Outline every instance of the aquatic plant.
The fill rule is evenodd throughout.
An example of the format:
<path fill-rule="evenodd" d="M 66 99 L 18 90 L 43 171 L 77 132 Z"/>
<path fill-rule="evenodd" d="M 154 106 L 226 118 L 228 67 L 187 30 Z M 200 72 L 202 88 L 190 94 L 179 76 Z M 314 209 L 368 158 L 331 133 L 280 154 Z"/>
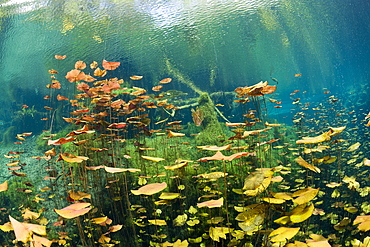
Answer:
<path fill-rule="evenodd" d="M 363 200 L 370 192 L 365 167 L 370 164 L 358 151 L 364 146 L 358 141 L 345 141 L 339 137 L 349 138 L 347 125 L 340 114 L 335 123 L 312 121 L 306 104 L 299 105 L 300 100 L 294 100 L 298 112 L 294 120 L 295 126 L 290 126 L 268 119 L 267 112 L 261 106 L 266 104 L 265 95 L 273 93 L 277 88 L 265 82 L 237 88 L 235 103 L 241 105 L 240 122 L 231 123 L 218 111 L 209 94 L 196 89 L 199 96 L 196 102 L 190 100 L 182 105 L 165 93 L 166 85 L 186 78 L 169 63 L 168 67 L 176 77 L 163 79 L 153 85 L 153 94 L 148 94 L 146 89 L 132 86 L 133 81 L 141 80 L 144 76 L 130 75 L 126 81 L 113 76 L 120 63 L 103 60 L 101 64 L 78 61 L 65 77 L 58 80 L 58 71 L 51 69 L 47 109 L 48 113 L 46 131 L 39 137 L 38 146 L 43 139 L 48 147 L 42 156 L 32 157 L 35 162 L 26 166 L 20 161 L 28 154 L 19 151 L 6 153 L 7 168 L 11 173 L 0 185 L 0 198 L 9 198 L 10 188 L 16 188 L 18 195 L 24 197 L 23 207 L 14 206 L 1 213 L 2 221 L 1 230 L 8 233 L 2 246 L 10 246 L 10 240 L 18 241 L 18 245 L 51 246 L 119 246 L 123 244 L 133 246 L 324 246 L 352 243 L 356 246 L 366 243 L 370 208 Z M 328 102 L 330 110 L 321 105 L 313 107 L 322 116 L 341 113 L 333 96 Z M 56 133 L 54 126 L 59 116 L 70 126 Z M 33 133 L 14 134 L 20 148 Z M 76 90 L 65 96 L 56 93 L 60 88 L 70 86 Z M 31 166 L 38 167 L 38 181 L 28 181 L 36 176 L 26 169 Z M 191 123 L 191 111 L 184 110 L 194 106 L 193 117 L 195 124 Z M 279 101 L 270 99 L 267 104 L 280 105 Z M 357 174 L 350 173 L 352 168 L 358 170 Z M 58 55 L 57 60 L 67 57 Z M 21 203 L 14 199 L 13 204 Z"/>

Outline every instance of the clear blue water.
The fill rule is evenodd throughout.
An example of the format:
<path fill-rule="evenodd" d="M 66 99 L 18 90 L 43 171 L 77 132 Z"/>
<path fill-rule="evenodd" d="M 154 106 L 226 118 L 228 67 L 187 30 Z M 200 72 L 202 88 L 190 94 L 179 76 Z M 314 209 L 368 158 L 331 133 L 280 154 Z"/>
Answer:
<path fill-rule="evenodd" d="M 120 61 L 122 65 L 117 73 L 123 77 L 138 74 L 145 76 L 136 86 L 150 86 L 162 78 L 172 75 L 167 66 L 166 61 L 201 88 L 209 92 L 232 91 L 237 87 L 254 84 L 262 80 L 267 80 L 274 84 L 272 77 L 279 81 L 277 94 L 279 99 L 290 104 L 289 95 L 293 90 L 307 91 L 308 99 L 318 99 L 325 90 L 345 96 L 348 91 L 367 94 L 369 75 L 369 28 L 370 18 L 367 11 L 370 7 L 368 1 L 300 1 L 296 0 L 268 1 L 185 1 L 87 1 L 83 3 L 77 3 L 73 1 L 28 1 L 20 2 L 12 1 L 2 4 L 1 15 L 0 68 L 2 72 L 1 84 L 6 89 L 1 100 L 13 111 L 17 111 L 22 104 L 35 105 L 38 110 L 43 106 L 38 99 L 46 92 L 47 70 L 55 67 L 66 68 L 59 73 L 66 73 L 68 65 L 78 60 L 89 61 L 105 59 L 112 61 Z M 188 87 L 180 82 L 176 82 L 170 85 L 175 89 L 192 93 Z M 68 58 L 62 61 L 55 61 L 54 54 L 66 54 Z M 5 122 L 9 112 L 2 111 L 1 118 Z M 354 97 L 353 101 L 363 101 L 364 95 L 358 98 Z M 272 114 L 279 114 L 276 109 L 270 109 Z M 303 74 L 295 78 L 294 74 Z"/>

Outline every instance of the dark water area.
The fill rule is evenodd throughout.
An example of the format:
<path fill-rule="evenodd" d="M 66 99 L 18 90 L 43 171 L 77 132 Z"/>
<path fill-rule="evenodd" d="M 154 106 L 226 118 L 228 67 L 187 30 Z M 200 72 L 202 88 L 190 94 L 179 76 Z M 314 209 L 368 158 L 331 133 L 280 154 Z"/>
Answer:
<path fill-rule="evenodd" d="M 0 246 L 7 246 L 241 246 L 310 246 L 341 246 L 364 247 L 369 245 L 370 217 L 369 141 L 370 129 L 370 2 L 365 0 L 208 0 L 100 0 L 84 1 L 62 0 L 7 1 L 0 1 L 0 82 L 2 93 L 0 99 L 0 148 L 1 152 L 0 187 Z M 28 223 L 39 225 L 38 230 L 30 230 Z"/>

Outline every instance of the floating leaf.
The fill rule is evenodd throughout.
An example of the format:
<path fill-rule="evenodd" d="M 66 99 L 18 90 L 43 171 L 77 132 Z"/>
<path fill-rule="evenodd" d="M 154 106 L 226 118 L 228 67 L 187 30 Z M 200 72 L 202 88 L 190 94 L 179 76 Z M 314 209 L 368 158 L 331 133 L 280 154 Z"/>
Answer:
<path fill-rule="evenodd" d="M 370 236 L 366 237 L 365 237 L 363 241 L 364 242 L 362 242 L 357 239 L 352 239 L 351 241 L 352 247 L 365 247 L 370 246 Z M 370 122 L 369 125 L 370 127 Z"/>
<path fill-rule="evenodd" d="M 111 241 L 111 238 L 103 234 L 102 234 L 98 240 L 98 242 L 103 244 L 108 243 Z"/>
<path fill-rule="evenodd" d="M 358 208 L 354 207 L 344 207 L 344 210 L 350 213 L 354 213 L 358 212 Z"/>
<path fill-rule="evenodd" d="M 227 233 L 231 233 L 233 230 L 233 228 L 223 227 L 210 227 L 209 231 L 209 235 L 212 239 L 213 240 L 218 242 L 220 241 L 219 237 L 220 238 L 226 239 L 226 235 Z"/>
<path fill-rule="evenodd" d="M 129 77 L 131 78 L 129 79 L 134 80 L 139 80 L 143 78 L 143 76 L 134 75 Z"/>
<path fill-rule="evenodd" d="M 74 203 L 76 204 L 72 204 L 62 209 L 58 210 L 59 209 L 54 209 L 55 212 L 64 218 L 69 219 L 71 219 L 85 214 L 91 210 L 93 208 L 91 207 L 87 207 L 91 205 L 90 203 Z"/>
<path fill-rule="evenodd" d="M 14 230 L 11 224 L 11 222 L 8 222 L 3 225 L 0 225 L 0 230 L 4 231 L 5 232 L 9 232 L 13 230 Z"/>
<path fill-rule="evenodd" d="M 261 197 L 262 200 L 268 203 L 273 204 L 281 204 L 285 202 L 285 200 L 284 199 L 274 198 L 263 197 L 262 199 Z"/>
<path fill-rule="evenodd" d="M 27 207 L 23 212 L 22 215 L 23 219 L 36 219 L 40 217 L 40 214 L 35 212 L 30 211 Z"/>
<path fill-rule="evenodd" d="M 13 229 L 15 234 L 16 240 L 21 242 L 26 243 L 30 241 L 31 239 L 31 235 L 32 233 L 26 228 L 24 224 L 16 220 L 11 216 L 9 214 L 9 218 Z"/>
<path fill-rule="evenodd" d="M 99 69 L 101 68 L 97 68 L 95 69 L 93 75 L 94 73 L 94 76 L 104 77 L 107 73 L 107 71 L 105 70 Z"/>
<path fill-rule="evenodd" d="M 113 123 L 108 126 L 110 128 L 114 127 L 115 128 L 125 128 L 127 125 L 127 123 L 123 122 L 119 123 Z"/>
<path fill-rule="evenodd" d="M 182 133 L 172 132 L 174 131 L 169 131 L 167 136 L 170 137 L 182 137 L 186 135 Z"/>
<path fill-rule="evenodd" d="M 370 215 L 360 215 L 362 216 L 357 216 L 353 222 L 353 225 L 359 224 L 358 227 L 359 230 L 362 231 L 369 231 L 370 229 Z"/>
<path fill-rule="evenodd" d="M 232 123 L 226 122 L 226 124 L 225 122 L 226 126 L 231 127 L 237 127 L 246 126 L 246 123 Z"/>
<path fill-rule="evenodd" d="M 290 200 L 293 199 L 292 196 L 292 194 L 290 193 L 271 193 L 274 198 L 282 199 L 286 200 Z"/>
<path fill-rule="evenodd" d="M 53 242 L 44 237 L 41 237 L 37 235 L 33 235 L 33 240 L 34 246 L 41 246 L 41 245 L 46 247 L 50 247 L 51 246 Z"/>
<path fill-rule="evenodd" d="M 167 170 L 175 170 L 181 168 L 185 166 L 187 166 L 187 165 L 189 161 L 187 161 L 183 160 L 183 162 L 181 162 L 178 164 L 170 166 L 165 166 L 163 167 Z"/>
<path fill-rule="evenodd" d="M 113 226 L 112 226 L 108 228 L 108 232 L 116 232 L 122 229 L 123 225 L 115 225 Z"/>
<path fill-rule="evenodd" d="M 198 212 L 198 210 L 192 206 L 190 206 L 189 211 L 190 214 L 194 214 Z"/>
<path fill-rule="evenodd" d="M 142 171 L 140 169 L 132 168 L 117 168 L 104 166 L 105 171 L 109 173 L 113 173 L 126 172 L 126 171 L 131 172 L 138 172 Z"/>
<path fill-rule="evenodd" d="M 275 182 L 275 183 L 283 181 L 285 179 L 281 176 L 275 176 L 271 178 L 271 182 Z"/>
<path fill-rule="evenodd" d="M 153 89 L 151 90 L 155 91 L 159 91 L 164 87 L 162 85 L 158 85 L 151 88 Z"/>
<path fill-rule="evenodd" d="M 349 147 L 346 151 L 347 152 L 352 152 L 358 149 L 361 145 L 362 144 L 358 142 L 354 144 Z"/>
<path fill-rule="evenodd" d="M 155 219 L 153 220 L 148 220 L 148 222 L 154 225 L 163 226 L 163 225 L 167 225 L 166 221 L 165 220 Z"/>
<path fill-rule="evenodd" d="M 253 97 L 262 96 L 265 94 L 269 94 L 273 93 L 276 89 L 276 86 L 269 86 L 267 81 L 264 82 L 262 81 L 252 86 L 240 87 L 236 88 L 235 91 L 238 95 L 236 96 L 241 97 Z"/>
<path fill-rule="evenodd" d="M 202 150 L 218 151 L 220 151 L 227 150 L 231 148 L 231 146 L 229 143 L 228 145 L 222 146 L 221 147 L 215 146 L 198 146 L 196 147 Z"/>
<path fill-rule="evenodd" d="M 75 138 L 73 137 L 69 137 L 67 138 L 60 138 L 56 140 L 48 140 L 48 143 L 46 144 L 51 145 L 61 145 L 75 140 Z"/>
<path fill-rule="evenodd" d="M 186 222 L 188 218 L 188 215 L 186 214 L 181 214 L 183 215 L 179 215 L 173 220 L 173 224 L 176 226 L 183 226 Z"/>
<path fill-rule="evenodd" d="M 73 131 L 70 132 L 66 137 L 79 135 L 84 134 L 88 134 L 93 133 L 96 131 L 94 130 L 89 130 L 87 125 L 84 125 L 82 129 L 77 130 Z"/>
<path fill-rule="evenodd" d="M 289 243 L 286 245 L 284 246 L 287 247 L 307 247 L 309 246 L 305 243 L 298 241 L 294 241 L 294 243 Z"/>
<path fill-rule="evenodd" d="M 70 82 L 74 82 L 84 80 L 86 77 L 85 73 L 80 71 L 81 70 L 76 69 L 72 69 L 74 70 L 69 71 L 65 77 Z"/>
<path fill-rule="evenodd" d="M 141 156 L 142 158 L 150 161 L 157 162 L 165 160 L 165 159 L 157 157 L 143 156 Z"/>
<path fill-rule="evenodd" d="M 152 195 L 159 192 L 163 190 L 167 187 L 167 185 L 164 181 L 163 183 L 156 183 L 148 184 L 142 187 L 137 190 L 131 190 L 131 192 L 135 195 Z"/>
<path fill-rule="evenodd" d="M 163 79 L 158 83 L 165 84 L 169 83 L 173 80 L 171 78 L 165 78 Z"/>
<path fill-rule="evenodd" d="M 301 227 L 296 228 L 281 227 L 277 229 L 276 229 L 269 234 L 269 237 L 273 237 L 269 240 L 272 242 L 284 242 L 291 239 L 292 238 L 299 232 L 300 228 Z"/>
<path fill-rule="evenodd" d="M 201 208 L 204 207 L 212 208 L 219 207 L 223 206 L 224 199 L 222 196 L 220 199 L 216 200 L 211 200 L 200 203 L 197 203 L 197 207 Z"/>
<path fill-rule="evenodd" d="M 105 216 L 103 217 L 99 217 L 91 219 L 91 222 L 97 224 L 101 224 L 106 222 L 108 218 L 109 217 Z"/>
<path fill-rule="evenodd" d="M 120 62 L 112 62 L 104 60 L 103 59 L 102 64 L 103 68 L 106 70 L 114 70 L 118 67 L 120 66 Z"/>
<path fill-rule="evenodd" d="M 59 59 L 62 60 L 66 58 L 68 56 L 64 55 L 54 55 L 55 59 Z"/>
<path fill-rule="evenodd" d="M 328 184 L 325 185 L 330 188 L 334 188 L 343 185 L 341 183 L 331 182 Z"/>
<path fill-rule="evenodd" d="M 328 164 L 335 162 L 337 159 L 337 157 L 333 156 L 326 156 L 322 159 L 324 159 L 323 162 L 323 163 Z"/>
<path fill-rule="evenodd" d="M 81 200 L 86 198 L 87 199 L 91 199 L 91 194 L 86 193 L 79 191 L 70 191 L 69 193 L 69 197 L 73 200 Z"/>
<path fill-rule="evenodd" d="M 8 181 L 6 181 L 1 184 L 0 185 L 0 192 L 5 191 L 9 190 L 8 189 Z"/>
<path fill-rule="evenodd" d="M 311 239 L 306 239 L 306 244 L 307 242 L 308 247 L 331 247 L 327 239 L 320 235 L 314 234 L 310 234 Z"/>
<path fill-rule="evenodd" d="M 187 240 L 181 241 L 179 238 L 177 241 L 173 243 L 173 247 L 188 247 L 189 244 Z M 172 246 L 170 245 L 169 245 L 167 246 Z"/>
<path fill-rule="evenodd" d="M 198 175 L 198 176 L 203 178 L 206 179 L 214 180 L 219 178 L 224 177 L 228 175 L 228 173 L 218 172 L 214 172 L 210 173 L 207 173 Z"/>
<path fill-rule="evenodd" d="M 292 194 L 292 197 L 298 197 L 294 199 L 293 198 L 293 202 L 300 205 L 308 202 L 312 200 L 317 194 L 319 190 L 320 189 L 314 189 L 310 187 L 300 190 L 297 191 Z"/>
<path fill-rule="evenodd" d="M 193 219 L 195 220 L 190 220 L 185 223 L 189 225 L 189 226 L 193 226 L 198 224 L 201 222 L 197 219 Z"/>
<path fill-rule="evenodd" d="M 180 196 L 180 193 L 162 193 L 159 197 L 159 199 L 167 200 L 171 200 L 175 199 Z"/>
<path fill-rule="evenodd" d="M 294 160 L 300 165 L 308 169 L 317 173 L 320 173 L 321 172 L 319 168 L 310 164 L 306 161 L 300 156 Z"/>
<path fill-rule="evenodd" d="M 303 139 L 302 140 L 298 140 L 297 139 L 296 144 L 310 144 L 319 143 L 330 140 L 331 138 L 329 133 L 327 132 L 324 133 L 318 136 L 314 137 L 303 137 Z"/>
<path fill-rule="evenodd" d="M 225 156 L 219 151 L 217 151 L 216 154 L 210 157 L 205 157 L 198 160 L 198 161 L 202 161 L 219 160 L 223 160 L 232 161 L 234 159 L 239 158 L 243 156 L 255 156 L 256 154 L 255 152 L 251 153 L 246 152 L 242 152 L 233 154 L 230 156 Z"/>
<path fill-rule="evenodd" d="M 86 63 L 82 61 L 77 61 L 75 64 L 75 69 L 77 69 L 82 70 L 86 68 Z"/>
<path fill-rule="evenodd" d="M 265 219 L 268 206 L 263 204 L 258 204 L 260 205 L 251 205 L 242 209 L 242 210 L 246 210 L 237 215 L 236 220 L 239 221 L 243 221 L 238 223 L 239 227 L 248 234 L 250 235 L 254 232 L 259 230 L 259 226 L 262 225 Z"/>
<path fill-rule="evenodd" d="M 244 131 L 243 136 L 243 137 L 247 137 L 251 135 L 260 133 L 268 130 L 272 128 L 270 127 L 266 127 L 268 128 L 254 130 L 250 131 Z"/>
<path fill-rule="evenodd" d="M 339 190 L 335 189 L 332 193 L 331 196 L 333 198 L 339 198 L 341 194 L 340 194 Z"/>
<path fill-rule="evenodd" d="M 246 188 L 248 189 L 242 193 L 248 196 L 256 196 L 256 195 L 261 193 L 267 189 L 271 182 L 271 176 L 268 177 L 263 179 L 260 183 L 261 175 L 265 178 L 265 174 L 261 171 L 259 171 L 252 175 L 254 177 L 248 178 L 247 176 L 243 190 Z M 254 185 L 255 187 L 255 189 L 250 189 L 248 188 L 253 188 Z"/>
<path fill-rule="evenodd" d="M 90 167 L 85 166 L 86 169 L 89 170 L 96 170 L 101 169 L 106 167 L 102 165 L 98 166 Z"/>
<path fill-rule="evenodd" d="M 304 221 L 309 218 L 312 214 L 314 210 L 314 205 L 312 202 L 310 205 L 305 207 L 305 205 L 303 204 L 298 206 L 292 210 L 292 214 L 290 217 L 290 221 L 293 223 L 299 223 Z"/>
<path fill-rule="evenodd" d="M 59 159 L 56 161 L 63 160 L 69 163 L 80 163 L 90 158 L 83 156 L 77 156 L 72 154 L 66 153 L 59 155 Z"/>

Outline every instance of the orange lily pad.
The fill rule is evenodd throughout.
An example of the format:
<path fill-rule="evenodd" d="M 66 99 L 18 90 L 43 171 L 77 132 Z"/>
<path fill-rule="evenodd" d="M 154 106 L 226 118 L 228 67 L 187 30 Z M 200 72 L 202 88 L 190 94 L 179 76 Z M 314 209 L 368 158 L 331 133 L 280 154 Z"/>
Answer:
<path fill-rule="evenodd" d="M 63 160 L 69 163 L 80 163 L 90 158 L 83 156 L 77 156 L 72 154 L 66 153 L 63 154 L 60 154 L 58 159 L 57 161 Z"/>
<path fill-rule="evenodd" d="M 114 70 L 118 67 L 120 66 L 120 62 L 112 62 L 104 60 L 103 59 L 102 64 L 103 68 L 106 70 Z"/>
<path fill-rule="evenodd" d="M 215 146 L 197 146 L 197 148 L 204 150 L 216 151 L 220 151 L 227 150 L 231 148 L 231 146 L 229 143 L 228 145 L 222 146 L 221 147 Z"/>
<path fill-rule="evenodd" d="M 197 203 L 197 207 L 201 208 L 204 207 L 212 208 L 224 206 L 223 205 L 224 200 L 223 197 L 219 198 L 221 199 L 215 200 L 211 200 L 199 203 Z"/>
<path fill-rule="evenodd" d="M 223 155 L 220 151 L 217 151 L 216 154 L 210 157 L 204 157 L 198 160 L 198 161 L 202 161 L 219 160 L 224 160 L 231 161 L 237 158 L 239 158 L 243 156 L 254 156 L 257 154 L 254 152 L 251 153 L 247 152 L 241 152 L 233 154 L 229 156 L 227 156 Z"/>
<path fill-rule="evenodd" d="M 88 134 L 93 133 L 96 131 L 94 130 L 89 130 L 87 126 L 88 125 L 84 125 L 82 129 L 70 132 L 67 136 L 67 137 L 72 136 L 73 136 L 84 134 Z"/>
<path fill-rule="evenodd" d="M 60 138 L 56 140 L 48 140 L 48 145 L 60 145 L 64 144 L 68 142 L 74 141 L 76 139 L 73 137 L 69 137 L 67 138 Z"/>
<path fill-rule="evenodd" d="M 167 187 L 167 183 L 163 182 L 164 183 L 156 183 L 148 184 L 139 188 L 138 190 L 131 190 L 131 192 L 135 195 L 152 195 L 157 193 L 163 190 Z"/>
<path fill-rule="evenodd" d="M 91 210 L 93 208 L 88 206 L 92 205 L 89 203 L 74 203 L 76 204 L 72 204 L 62 209 L 54 209 L 55 212 L 64 218 L 69 219 L 71 219 L 85 214 Z"/>
<path fill-rule="evenodd" d="M 158 83 L 165 84 L 169 83 L 173 80 L 171 78 L 165 78 L 163 79 Z"/>
<path fill-rule="evenodd" d="M 105 166 L 104 168 L 106 172 L 111 173 L 126 172 L 126 171 L 133 172 L 138 172 L 142 171 L 140 169 L 130 168 L 119 168 L 109 167 Z"/>

